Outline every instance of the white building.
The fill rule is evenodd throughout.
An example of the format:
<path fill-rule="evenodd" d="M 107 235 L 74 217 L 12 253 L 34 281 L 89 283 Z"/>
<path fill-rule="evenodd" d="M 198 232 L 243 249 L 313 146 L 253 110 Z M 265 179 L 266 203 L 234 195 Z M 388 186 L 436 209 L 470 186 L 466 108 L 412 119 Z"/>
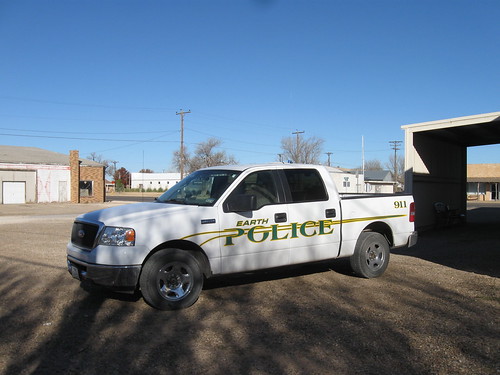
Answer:
<path fill-rule="evenodd" d="M 356 171 L 345 171 L 338 168 L 329 167 L 329 172 L 337 187 L 339 193 L 364 193 L 364 178 L 363 174 Z"/>
<path fill-rule="evenodd" d="M 148 189 L 155 190 L 161 189 L 164 190 L 168 189 L 180 181 L 180 173 L 131 173 L 131 188 L 141 189 L 148 190 Z"/>
<path fill-rule="evenodd" d="M 368 193 L 394 193 L 395 191 L 396 183 L 393 181 L 391 172 L 387 170 L 376 170 L 372 171 L 365 171 L 365 191 Z"/>
<path fill-rule="evenodd" d="M 131 173 L 131 188 L 148 190 L 149 189 L 153 190 L 161 188 L 163 190 L 168 189 L 180 181 L 180 173 Z M 358 173 L 355 171 L 344 171 L 337 168 L 329 167 L 330 174 L 332 177 L 340 193 L 364 193 L 364 178 L 362 173 Z"/>

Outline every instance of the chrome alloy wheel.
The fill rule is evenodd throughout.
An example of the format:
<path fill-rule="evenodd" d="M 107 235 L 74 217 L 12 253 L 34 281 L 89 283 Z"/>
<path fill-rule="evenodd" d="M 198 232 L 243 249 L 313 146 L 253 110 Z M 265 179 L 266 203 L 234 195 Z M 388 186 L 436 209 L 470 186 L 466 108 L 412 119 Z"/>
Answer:
<path fill-rule="evenodd" d="M 166 264 L 158 271 L 157 278 L 157 287 L 160 294 L 163 298 L 169 301 L 179 301 L 188 295 L 192 291 L 194 280 L 193 272 L 187 264 L 183 262 L 174 261 Z"/>

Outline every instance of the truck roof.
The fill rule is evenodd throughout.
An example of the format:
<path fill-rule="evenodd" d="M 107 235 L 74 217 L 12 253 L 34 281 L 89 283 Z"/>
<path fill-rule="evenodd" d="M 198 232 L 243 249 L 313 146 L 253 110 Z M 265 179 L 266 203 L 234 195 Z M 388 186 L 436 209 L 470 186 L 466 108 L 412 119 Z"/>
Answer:
<path fill-rule="evenodd" d="M 321 165 L 307 164 L 284 163 L 276 162 L 271 163 L 252 164 L 238 165 L 226 165 L 203 168 L 203 170 L 208 170 L 221 169 L 228 170 L 243 171 L 252 168 L 265 168 L 286 169 L 309 168 L 326 168 L 330 172 L 339 172 L 340 170 L 336 168 Z"/>

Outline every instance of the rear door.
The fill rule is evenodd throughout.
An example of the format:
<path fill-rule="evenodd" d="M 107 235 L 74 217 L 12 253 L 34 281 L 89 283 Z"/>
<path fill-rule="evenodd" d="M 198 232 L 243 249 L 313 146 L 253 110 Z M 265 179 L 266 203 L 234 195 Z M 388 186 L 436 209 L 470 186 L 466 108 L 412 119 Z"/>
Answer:
<path fill-rule="evenodd" d="M 290 264 L 301 263 L 338 257 L 341 237 L 340 204 L 337 194 L 332 193 L 335 189 L 332 179 L 326 175 L 324 179 L 318 170 L 314 168 L 298 168 L 296 169 L 286 169 L 282 171 L 288 208 L 289 222 L 291 227 L 290 236 Z"/>

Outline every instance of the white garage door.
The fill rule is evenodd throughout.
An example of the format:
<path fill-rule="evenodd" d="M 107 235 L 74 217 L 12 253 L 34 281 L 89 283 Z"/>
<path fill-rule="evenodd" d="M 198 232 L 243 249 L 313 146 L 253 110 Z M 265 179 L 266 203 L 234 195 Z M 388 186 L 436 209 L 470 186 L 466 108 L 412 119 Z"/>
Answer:
<path fill-rule="evenodd" d="M 3 182 L 2 187 L 3 195 L 2 193 L 3 199 L 3 204 L 21 204 L 26 203 L 25 197 L 26 191 L 26 182 Z"/>

